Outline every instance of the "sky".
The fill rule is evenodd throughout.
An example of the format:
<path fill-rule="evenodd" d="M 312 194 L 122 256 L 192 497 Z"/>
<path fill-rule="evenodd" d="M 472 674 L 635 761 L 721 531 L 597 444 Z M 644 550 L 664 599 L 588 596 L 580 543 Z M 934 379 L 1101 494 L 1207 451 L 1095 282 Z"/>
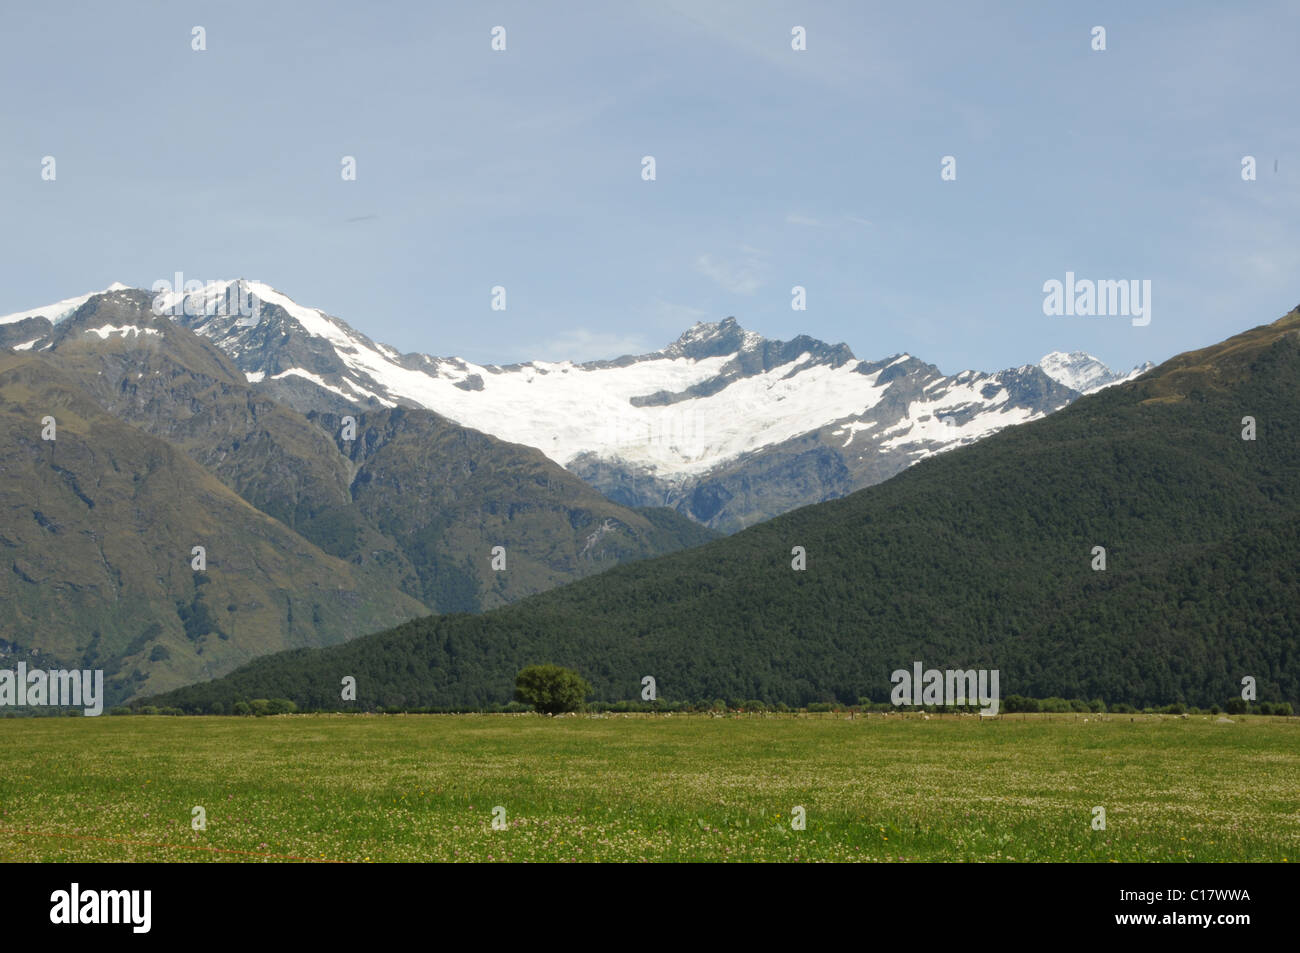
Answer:
<path fill-rule="evenodd" d="M 789 3 L 671 0 L 655 2 L 257 3 L 7 4 L 0 44 L 0 314 L 122 283 L 150 289 L 157 280 L 257 278 L 397 349 L 490 362 L 604 358 L 659 349 L 696 322 L 730 317 L 772 339 L 807 333 L 872 360 L 907 351 L 949 372 L 1020 366 L 1054 350 L 1086 350 L 1117 369 L 1172 356 L 1273 320 L 1300 303 L 1300 75 L 1294 67 L 1300 3 Z M 1078 279 L 1151 281 L 1150 323 L 1137 327 L 1128 316 L 1044 315 L 1045 282 Z M 1256 157 L 1256 180 L 1242 180 L 1243 156 Z M 506 288 L 505 311 L 491 308 L 495 286 Z M 792 309 L 793 287 L 805 288 L 806 310 Z M 807 49 L 792 49 L 794 27 L 804 27 Z M 343 178 L 344 156 L 355 158 L 356 179 Z M 955 179 L 941 176 L 945 155 L 955 158 Z M 504 27 L 505 50 L 492 49 L 496 26 Z"/>

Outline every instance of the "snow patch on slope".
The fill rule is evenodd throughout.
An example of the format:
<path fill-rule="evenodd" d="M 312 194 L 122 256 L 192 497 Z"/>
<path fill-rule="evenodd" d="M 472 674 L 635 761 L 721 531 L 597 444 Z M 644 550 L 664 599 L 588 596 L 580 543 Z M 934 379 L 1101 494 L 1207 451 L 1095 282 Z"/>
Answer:
<path fill-rule="evenodd" d="M 141 334 L 150 335 L 161 335 L 162 332 L 155 328 L 143 328 L 133 325 L 117 327 L 110 325 L 105 325 L 98 328 L 87 328 L 85 333 L 98 335 L 103 340 L 111 336 L 135 337 Z"/>

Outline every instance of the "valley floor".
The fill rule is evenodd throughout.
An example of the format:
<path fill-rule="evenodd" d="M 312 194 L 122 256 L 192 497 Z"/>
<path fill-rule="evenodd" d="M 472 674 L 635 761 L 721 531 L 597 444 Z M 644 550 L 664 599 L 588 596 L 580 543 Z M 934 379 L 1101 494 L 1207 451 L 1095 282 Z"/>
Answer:
<path fill-rule="evenodd" d="M 1300 856 L 1300 718 L 1112 715 L 947 716 L 823 715 L 615 715 L 545 718 L 536 715 L 18 718 L 0 719 L 0 861 L 814 861 L 1296 861 Z M 1096 807 L 1105 807 L 1105 830 L 1093 829 Z M 194 830 L 195 808 L 202 808 L 207 829 Z M 791 827 L 802 812 L 806 829 Z"/>

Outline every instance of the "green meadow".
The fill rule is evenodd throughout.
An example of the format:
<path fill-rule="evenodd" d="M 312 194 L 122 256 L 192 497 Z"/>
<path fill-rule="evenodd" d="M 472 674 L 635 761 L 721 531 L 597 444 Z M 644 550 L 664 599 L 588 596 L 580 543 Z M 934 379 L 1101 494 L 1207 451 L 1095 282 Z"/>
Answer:
<path fill-rule="evenodd" d="M 0 861 L 755 861 L 1295 861 L 1300 854 L 1300 718 L 1118 715 L 940 716 L 899 715 L 614 715 L 547 717 L 532 715 L 297 715 L 259 718 L 147 717 L 0 719 Z M 1094 807 L 1105 807 L 1105 830 L 1094 829 Z M 193 829 L 194 807 L 202 807 L 207 829 Z"/>

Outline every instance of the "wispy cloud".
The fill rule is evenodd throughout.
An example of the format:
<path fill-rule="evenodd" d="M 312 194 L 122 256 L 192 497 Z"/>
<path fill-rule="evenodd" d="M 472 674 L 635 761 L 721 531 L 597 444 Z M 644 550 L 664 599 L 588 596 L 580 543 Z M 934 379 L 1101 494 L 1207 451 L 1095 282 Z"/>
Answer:
<path fill-rule="evenodd" d="M 570 130 L 591 123 L 603 113 L 615 105 L 617 101 L 614 96 L 606 94 L 593 100 L 585 101 L 567 105 L 558 109 L 531 113 L 515 121 L 514 125 L 516 130 L 525 131 L 545 130 L 551 133 Z"/>
<path fill-rule="evenodd" d="M 706 5 L 693 0 L 656 0 L 642 4 L 643 12 L 691 37 L 703 36 L 796 77 L 804 76 L 829 85 L 884 92 L 913 80 L 914 69 L 867 26 L 871 23 L 867 10 L 821 14 L 809 10 L 793 16 L 789 5 L 778 0 L 714 0 Z M 791 48 L 792 29 L 797 24 L 806 28 L 810 52 L 797 53 Z"/>
<path fill-rule="evenodd" d="M 791 211 L 786 215 L 785 222 L 790 225 L 815 228 L 829 228 L 844 227 L 845 225 L 870 226 L 872 221 L 850 214 L 844 214 L 838 218 L 826 219 Z"/>
<path fill-rule="evenodd" d="M 649 346 L 642 335 L 592 330 L 584 327 L 566 329 L 544 342 L 533 351 L 537 359 L 556 362 L 567 360 L 577 362 L 617 358 L 626 355 L 640 355 L 656 349 Z"/>
<path fill-rule="evenodd" d="M 762 259 L 762 253 L 748 246 L 742 246 L 742 258 L 732 261 L 722 261 L 709 254 L 699 254 L 694 263 L 695 270 L 709 278 L 725 290 L 731 293 L 744 295 L 753 295 L 765 282 L 766 263 Z"/>
<path fill-rule="evenodd" d="M 676 334 L 689 328 L 698 322 L 710 320 L 711 314 L 707 310 L 687 305 L 680 304 L 656 298 L 646 311 L 648 317 L 655 326 L 666 329 Z"/>
<path fill-rule="evenodd" d="M 792 212 L 786 215 L 786 224 L 810 227 L 820 227 L 824 224 L 820 219 L 794 212 Z"/>

